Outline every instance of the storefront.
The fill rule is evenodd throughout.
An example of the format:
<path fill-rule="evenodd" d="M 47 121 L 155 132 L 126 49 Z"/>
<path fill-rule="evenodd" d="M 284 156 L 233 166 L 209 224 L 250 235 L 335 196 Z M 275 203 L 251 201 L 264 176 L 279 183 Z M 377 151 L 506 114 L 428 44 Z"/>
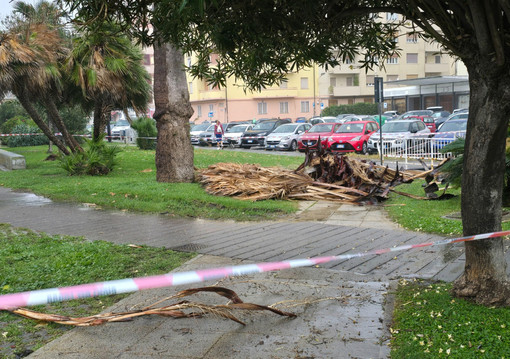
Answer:
<path fill-rule="evenodd" d="M 467 76 L 439 76 L 437 77 L 432 77 L 384 82 L 384 89 L 385 109 L 398 111 L 402 113 L 407 111 L 423 109 L 434 106 L 441 106 L 447 111 L 451 112 L 455 109 L 460 108 L 467 108 L 469 105 L 469 86 Z"/>

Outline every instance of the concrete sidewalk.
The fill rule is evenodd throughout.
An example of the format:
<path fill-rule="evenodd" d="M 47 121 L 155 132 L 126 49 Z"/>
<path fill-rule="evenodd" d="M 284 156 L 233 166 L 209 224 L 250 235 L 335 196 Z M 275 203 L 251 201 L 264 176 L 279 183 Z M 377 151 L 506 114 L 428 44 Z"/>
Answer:
<path fill-rule="evenodd" d="M 326 264 L 318 268 L 301 268 L 226 279 L 216 283 L 205 282 L 203 286 L 218 285 L 234 290 L 244 301 L 264 305 L 274 305 L 279 309 L 297 314 L 297 318 L 283 318 L 271 313 L 239 314 L 247 326 L 213 316 L 179 320 L 163 317 L 145 317 L 122 323 L 113 323 L 97 327 L 76 328 L 32 354 L 29 358 L 93 358 L 212 358 L 386 358 L 389 354 L 388 344 L 392 297 L 387 294 L 395 279 L 405 276 L 415 276 L 455 278 L 463 268 L 463 253 L 461 245 L 447 248 L 391 253 L 369 258 L 361 258 Z M 98 210 L 83 205 L 56 203 L 32 194 L 15 192 L 0 187 L 0 222 L 55 234 L 81 235 L 91 240 L 106 240 L 121 244 L 143 244 L 197 252 L 202 254 L 175 271 L 179 272 L 199 268 L 213 268 L 234 264 L 273 261 L 360 252 L 404 244 L 429 242 L 440 237 L 401 231 L 389 222 L 379 207 L 368 208 L 315 202 L 303 203 L 302 211 L 295 217 L 278 222 L 243 223 L 177 219 L 161 215 L 148 215 Z M 131 295 L 107 311 L 124 311 L 145 306 L 189 287 L 177 287 L 139 292 Z M 204 303 L 225 304 L 225 298 L 201 294 L 199 298 L 187 299 Z"/>
<path fill-rule="evenodd" d="M 95 327 L 76 328 L 30 355 L 30 359 L 77 358 L 110 359 L 168 358 L 177 359 L 206 358 L 210 359 L 233 358 L 267 359 L 304 358 L 387 358 L 389 354 L 388 344 L 391 309 L 384 309 L 391 302 L 385 299 L 389 284 L 385 282 L 369 282 L 332 270 L 312 268 L 305 268 L 225 279 L 213 284 L 234 290 L 244 302 L 266 305 L 274 305 L 278 309 L 296 314 L 296 318 L 289 318 L 266 312 L 232 313 L 245 322 L 246 326 L 212 315 L 196 318 L 175 319 L 155 316 L 138 318 L 130 322 L 112 323 Z M 172 288 L 142 291 L 134 294 L 106 311 L 126 311 L 146 306 L 186 288 Z M 199 256 L 182 267 L 178 271 L 224 266 L 239 263 L 223 257 Z M 201 294 L 183 299 L 208 304 L 225 304 L 227 299 L 211 294 Z M 179 300 L 159 305 L 168 305 Z"/>

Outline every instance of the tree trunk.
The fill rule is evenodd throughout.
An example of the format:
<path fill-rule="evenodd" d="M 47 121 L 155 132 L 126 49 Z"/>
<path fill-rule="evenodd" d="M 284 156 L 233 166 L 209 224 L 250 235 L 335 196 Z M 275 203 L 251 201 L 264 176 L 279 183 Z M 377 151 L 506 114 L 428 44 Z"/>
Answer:
<path fill-rule="evenodd" d="M 22 92 L 17 92 L 19 93 L 14 93 L 23 107 L 32 119 L 48 138 L 51 141 L 60 149 L 60 151 L 66 155 L 70 154 L 69 150 L 66 147 L 54 134 L 48 126 L 40 116 L 36 109 L 35 109 L 30 101 L 26 98 Z"/>
<path fill-rule="evenodd" d="M 106 116 L 106 109 L 102 100 L 96 100 L 94 109 L 93 128 L 93 140 L 97 140 L 105 131 L 107 122 L 108 120 Z"/>
<path fill-rule="evenodd" d="M 65 125 L 61 117 L 55 104 L 51 99 L 45 98 L 44 101 L 45 106 L 52 121 L 60 132 L 62 133 L 64 140 L 73 153 L 79 152 L 83 152 L 83 150 L 74 137 L 70 134 Z"/>
<path fill-rule="evenodd" d="M 470 87 L 470 109 L 464 157 L 461 203 L 464 236 L 501 231 L 502 209 L 502 194 L 504 186 L 505 150 L 508 122 L 510 117 L 510 75 L 509 71 L 496 71 L 488 58 L 485 65 L 479 60 L 478 66 L 468 66 Z M 502 238 L 465 242 L 466 260 L 464 275 L 454 283 L 454 294 L 461 297 L 466 297 L 484 305 L 510 305 L 510 288 L 507 275 L 507 266 Z"/>
<path fill-rule="evenodd" d="M 184 61 L 183 54 L 171 44 L 164 44 L 154 46 L 154 81 L 155 117 L 158 132 L 156 150 L 156 178 L 158 182 L 194 182 L 194 167 L 193 163 L 194 155 L 191 143 L 189 120 L 193 112 L 189 99 L 186 78 L 183 65 Z"/>

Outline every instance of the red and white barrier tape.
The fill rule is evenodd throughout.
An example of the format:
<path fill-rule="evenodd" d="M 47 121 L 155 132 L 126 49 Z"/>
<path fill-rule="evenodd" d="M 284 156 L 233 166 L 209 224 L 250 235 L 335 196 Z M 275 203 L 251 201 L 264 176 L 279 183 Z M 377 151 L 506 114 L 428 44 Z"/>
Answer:
<path fill-rule="evenodd" d="M 230 277 L 272 271 L 316 265 L 334 261 L 362 257 L 431 246 L 435 246 L 461 242 L 500 237 L 510 235 L 510 231 L 502 231 L 467 237 L 448 239 L 438 241 L 376 250 L 360 253 L 305 259 L 298 259 L 279 262 L 261 263 L 176 273 L 170 273 L 146 277 L 125 279 L 101 282 L 58 288 L 44 289 L 4 295 L 0 296 L 0 310 L 9 310 L 19 307 L 37 305 L 98 296 L 133 292 L 141 290 L 189 284 Z"/>

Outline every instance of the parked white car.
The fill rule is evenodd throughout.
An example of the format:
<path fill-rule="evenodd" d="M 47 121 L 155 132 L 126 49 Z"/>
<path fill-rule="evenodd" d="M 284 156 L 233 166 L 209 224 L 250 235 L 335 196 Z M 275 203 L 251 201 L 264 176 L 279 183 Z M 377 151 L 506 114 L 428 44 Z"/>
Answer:
<path fill-rule="evenodd" d="M 312 127 L 312 125 L 308 123 L 292 123 L 281 125 L 266 137 L 265 146 L 265 150 L 284 150 L 295 151 L 297 148 L 297 140 L 300 135 Z"/>
<path fill-rule="evenodd" d="M 130 123 L 126 120 L 120 120 L 115 123 L 115 125 L 111 128 L 111 132 L 113 139 L 119 139 L 122 137 L 126 137 L 127 135 L 126 131 L 131 128 Z"/>
<path fill-rule="evenodd" d="M 228 145 L 234 147 L 240 146 L 240 139 L 244 132 L 253 128 L 253 125 L 249 124 L 239 124 L 241 125 L 236 125 L 226 130 L 226 131 L 223 136 L 223 141 L 224 145 Z"/>
<path fill-rule="evenodd" d="M 382 145 L 385 150 L 404 150 L 406 147 L 409 140 L 411 141 L 415 138 L 419 138 L 421 136 L 427 136 L 431 133 L 429 128 L 425 124 L 424 122 L 418 119 L 414 120 L 408 119 L 410 120 L 395 120 L 386 122 L 382 127 Z M 380 136 L 379 132 L 375 132 L 368 140 L 368 148 L 369 152 L 378 152 Z"/>

